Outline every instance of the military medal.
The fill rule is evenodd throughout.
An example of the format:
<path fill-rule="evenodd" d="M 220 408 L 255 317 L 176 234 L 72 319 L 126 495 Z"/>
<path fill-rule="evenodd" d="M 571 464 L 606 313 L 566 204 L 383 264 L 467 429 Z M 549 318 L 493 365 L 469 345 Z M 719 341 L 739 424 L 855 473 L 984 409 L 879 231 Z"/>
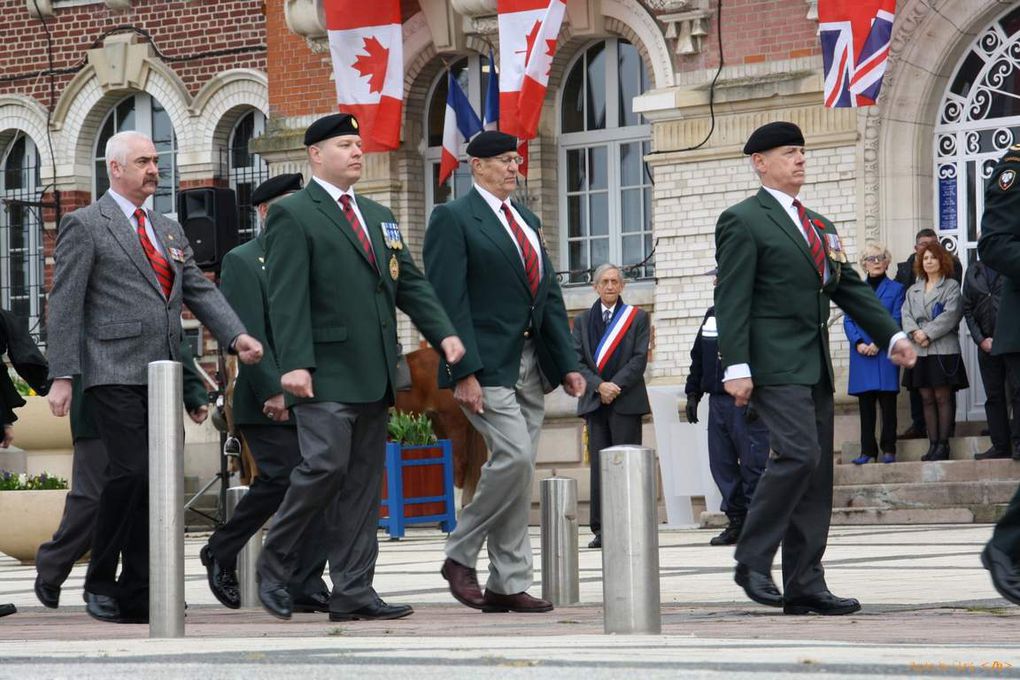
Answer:
<path fill-rule="evenodd" d="M 389 272 L 391 277 L 395 282 L 399 276 L 399 265 L 398 260 L 395 254 L 392 254 L 389 263 Z"/>
<path fill-rule="evenodd" d="M 168 249 L 171 259 L 179 262 L 184 263 L 186 259 L 184 253 L 181 249 L 173 248 L 172 247 Z"/>
<path fill-rule="evenodd" d="M 403 247 L 402 239 L 398 224 L 394 222 L 384 222 L 380 225 L 382 229 L 386 246 L 392 250 L 401 250 Z"/>

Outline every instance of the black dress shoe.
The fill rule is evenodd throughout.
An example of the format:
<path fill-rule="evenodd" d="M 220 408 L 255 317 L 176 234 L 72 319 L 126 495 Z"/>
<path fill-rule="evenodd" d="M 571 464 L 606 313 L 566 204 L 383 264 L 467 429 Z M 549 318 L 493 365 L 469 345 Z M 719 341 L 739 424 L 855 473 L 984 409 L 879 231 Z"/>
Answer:
<path fill-rule="evenodd" d="M 938 442 L 935 449 L 930 459 L 932 461 L 944 461 L 950 459 L 950 446 L 948 441 L 943 440 Z"/>
<path fill-rule="evenodd" d="M 1020 571 L 1017 566 L 1009 556 L 988 542 L 981 554 L 982 565 L 989 571 L 993 585 L 998 593 L 1004 598 L 1015 604 L 1020 605 Z"/>
<path fill-rule="evenodd" d="M 988 450 L 974 455 L 975 460 L 1006 459 L 1011 457 L 1010 453 L 1001 451 L 992 446 Z"/>
<path fill-rule="evenodd" d="M 771 574 L 755 571 L 746 565 L 738 563 L 735 572 L 735 582 L 743 588 L 747 596 L 753 601 L 766 606 L 777 607 L 783 606 L 783 598 L 772 578 Z"/>
<path fill-rule="evenodd" d="M 296 598 L 292 598 L 292 609 L 293 613 L 329 613 L 330 594 L 327 592 L 321 592 Z"/>
<path fill-rule="evenodd" d="M 86 604 L 86 611 L 88 615 L 97 620 L 110 623 L 122 623 L 122 618 L 120 607 L 116 599 L 108 596 L 89 592 L 85 592 Z"/>
<path fill-rule="evenodd" d="M 589 543 L 587 547 L 591 549 L 602 549 L 602 538 L 600 533 L 596 533 L 593 538 Z"/>
<path fill-rule="evenodd" d="M 736 544 L 742 531 L 743 522 L 732 520 L 721 533 L 710 540 L 710 545 L 715 546 L 723 546 Z"/>
<path fill-rule="evenodd" d="M 819 593 L 783 601 L 783 613 L 789 615 L 801 615 L 813 613 L 823 615 L 846 615 L 859 611 L 862 607 L 856 598 L 840 598 L 826 590 Z"/>
<path fill-rule="evenodd" d="M 53 609 L 58 608 L 61 589 L 59 586 L 51 586 L 45 583 L 41 580 L 41 576 L 37 575 L 34 584 L 34 591 L 37 598 L 45 607 Z"/>
<path fill-rule="evenodd" d="M 279 584 L 262 581 L 259 585 L 259 598 L 265 610 L 274 617 L 284 620 L 289 620 L 292 615 L 292 609 L 291 600 L 286 588 Z"/>
<path fill-rule="evenodd" d="M 381 599 L 377 598 L 375 602 L 350 612 L 341 612 L 329 611 L 329 621 L 336 622 L 359 620 L 389 620 L 403 618 L 413 613 L 413 608 L 408 605 L 391 605 L 386 603 Z"/>
<path fill-rule="evenodd" d="M 11 615 L 17 612 L 15 605 L 11 603 L 6 603 L 4 604 L 0 604 L 0 617 Z"/>
<path fill-rule="evenodd" d="M 929 449 L 921 458 L 922 461 L 930 461 L 934 459 L 933 457 L 936 451 L 939 442 L 930 441 Z"/>
<path fill-rule="evenodd" d="M 201 563 L 205 566 L 207 573 L 207 578 L 210 589 L 217 600 L 227 608 L 240 609 L 240 601 L 239 586 L 235 570 L 224 568 L 215 558 L 207 545 L 201 548 L 200 555 Z"/>

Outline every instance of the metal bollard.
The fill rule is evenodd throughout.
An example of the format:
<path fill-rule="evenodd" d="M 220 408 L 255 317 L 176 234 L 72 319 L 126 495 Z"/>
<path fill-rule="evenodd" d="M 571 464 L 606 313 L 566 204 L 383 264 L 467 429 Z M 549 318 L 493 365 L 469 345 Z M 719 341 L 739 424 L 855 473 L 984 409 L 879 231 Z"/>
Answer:
<path fill-rule="evenodd" d="M 184 604 L 183 441 L 182 366 L 176 361 L 156 361 L 148 364 L 149 528 L 149 610 L 151 638 L 184 637 Z"/>
<path fill-rule="evenodd" d="M 541 537 L 542 597 L 556 606 L 577 604 L 579 599 L 578 536 L 577 505 L 577 484 L 576 479 L 553 477 L 541 481 Z"/>
<path fill-rule="evenodd" d="M 634 633 L 657 634 L 661 632 L 660 591 L 655 474 L 656 458 L 653 449 L 634 446 L 617 446 L 603 449 L 600 454 L 602 533 L 603 592 L 605 633 Z"/>
<path fill-rule="evenodd" d="M 259 608 L 261 604 L 258 598 L 258 592 L 256 578 L 257 571 L 256 567 L 262 548 L 263 536 L 261 526 L 240 551 L 237 556 L 237 569 L 239 588 L 242 608 Z M 248 490 L 248 486 L 236 486 L 228 489 L 226 510 L 228 521 L 232 516 L 237 506 Z"/>

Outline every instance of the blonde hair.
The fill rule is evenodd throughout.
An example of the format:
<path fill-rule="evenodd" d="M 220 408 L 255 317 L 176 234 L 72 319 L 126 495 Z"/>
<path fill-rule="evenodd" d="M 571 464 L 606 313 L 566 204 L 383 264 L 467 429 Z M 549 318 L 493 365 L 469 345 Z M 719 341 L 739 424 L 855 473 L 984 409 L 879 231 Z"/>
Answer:
<path fill-rule="evenodd" d="M 859 259 L 859 263 L 863 268 L 866 258 L 875 255 L 881 255 L 885 261 L 891 261 L 892 256 L 890 252 L 885 246 L 885 245 L 873 242 L 868 242 L 862 249 Z"/>

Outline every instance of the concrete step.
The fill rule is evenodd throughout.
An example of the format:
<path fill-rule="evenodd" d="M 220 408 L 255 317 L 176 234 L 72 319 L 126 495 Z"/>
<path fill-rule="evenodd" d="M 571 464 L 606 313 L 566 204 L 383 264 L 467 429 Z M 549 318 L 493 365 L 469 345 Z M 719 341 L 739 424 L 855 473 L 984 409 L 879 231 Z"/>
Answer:
<path fill-rule="evenodd" d="M 1020 481 L 1020 462 L 1009 459 L 1001 459 L 978 461 L 971 459 L 927 462 L 915 461 L 890 464 L 872 463 L 861 465 L 839 465 L 834 468 L 834 483 L 835 487 L 851 485 L 956 482 L 975 481 L 986 479 Z"/>
<path fill-rule="evenodd" d="M 866 484 L 834 487 L 833 508 L 872 507 L 901 508 L 949 508 L 1007 503 L 1017 491 L 1017 482 L 1013 480 L 985 480 L 958 482 L 884 484 Z"/>
<path fill-rule="evenodd" d="M 1007 509 L 1005 503 L 991 505 L 966 506 L 947 508 L 898 508 L 876 507 L 833 508 L 832 521 L 833 525 L 895 525 L 995 523 Z"/>
<path fill-rule="evenodd" d="M 950 438 L 950 460 L 973 460 L 974 454 L 986 451 L 992 445 L 988 436 L 969 435 Z M 930 443 L 924 439 L 913 439 L 909 440 L 898 440 L 896 444 L 897 462 L 912 461 L 919 461 L 923 455 L 927 453 Z M 836 459 L 839 464 L 850 465 L 852 460 L 860 455 L 861 450 L 859 442 L 844 442 L 840 448 L 841 453 Z"/>

